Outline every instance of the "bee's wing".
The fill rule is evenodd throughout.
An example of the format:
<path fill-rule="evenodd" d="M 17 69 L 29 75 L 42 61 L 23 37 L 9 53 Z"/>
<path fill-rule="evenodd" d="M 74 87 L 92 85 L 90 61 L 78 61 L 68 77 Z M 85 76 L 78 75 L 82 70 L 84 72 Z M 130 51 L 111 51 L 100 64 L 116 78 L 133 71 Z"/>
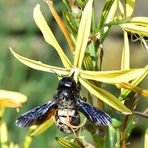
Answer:
<path fill-rule="evenodd" d="M 34 125 L 39 125 L 41 124 L 52 116 L 55 112 L 57 107 L 56 104 L 55 100 L 51 101 L 49 101 L 49 102 L 35 108 L 23 114 L 16 120 L 16 125 L 20 127 L 26 127 Z"/>
<path fill-rule="evenodd" d="M 106 113 L 102 111 L 97 108 L 92 106 L 85 102 L 79 99 L 78 101 L 77 99 L 77 106 L 79 111 L 83 113 L 86 117 L 88 119 L 92 122 L 96 124 L 97 125 L 99 125 L 106 126 L 111 124 L 111 117 Z"/>

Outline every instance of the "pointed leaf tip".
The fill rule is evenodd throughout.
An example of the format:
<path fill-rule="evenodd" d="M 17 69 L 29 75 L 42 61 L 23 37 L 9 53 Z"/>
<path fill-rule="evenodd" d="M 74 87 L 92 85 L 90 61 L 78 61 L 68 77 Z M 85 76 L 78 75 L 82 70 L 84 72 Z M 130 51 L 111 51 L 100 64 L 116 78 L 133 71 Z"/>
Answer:
<path fill-rule="evenodd" d="M 33 16 L 35 21 L 37 26 L 38 26 L 42 33 L 46 42 L 55 48 L 58 53 L 58 55 L 59 55 L 64 66 L 68 69 L 70 69 L 72 67 L 70 62 L 68 58 L 63 51 L 61 47 L 57 41 L 53 33 L 49 27 L 40 9 L 40 5 L 38 3 L 34 9 L 33 14 Z"/>
<path fill-rule="evenodd" d="M 61 75 L 68 75 L 69 73 L 69 71 L 64 68 L 57 67 L 48 65 L 46 64 L 41 63 L 43 62 L 32 60 L 33 59 L 29 59 L 25 57 L 21 56 L 13 51 L 11 47 L 9 48 L 11 52 L 14 56 L 16 58 L 22 63 L 28 66 L 29 67 L 33 68 L 34 69 L 42 71 L 49 72 L 53 73 L 54 72 Z"/>

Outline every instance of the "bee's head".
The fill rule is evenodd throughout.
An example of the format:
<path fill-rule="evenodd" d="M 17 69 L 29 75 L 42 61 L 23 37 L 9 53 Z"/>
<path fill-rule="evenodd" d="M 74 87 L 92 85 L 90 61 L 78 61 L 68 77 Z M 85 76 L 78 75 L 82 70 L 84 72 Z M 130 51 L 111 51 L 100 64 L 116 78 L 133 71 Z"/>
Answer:
<path fill-rule="evenodd" d="M 58 88 L 68 88 L 77 89 L 77 85 L 75 81 L 72 77 L 65 77 L 61 79 L 59 83 Z"/>

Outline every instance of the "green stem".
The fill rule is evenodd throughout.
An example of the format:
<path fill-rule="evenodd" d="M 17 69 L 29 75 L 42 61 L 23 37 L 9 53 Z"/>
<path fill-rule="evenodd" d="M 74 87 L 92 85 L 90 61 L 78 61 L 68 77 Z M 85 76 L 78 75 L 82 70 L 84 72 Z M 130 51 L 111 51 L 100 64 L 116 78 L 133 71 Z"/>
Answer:
<path fill-rule="evenodd" d="M 93 134 L 92 137 L 96 148 L 102 148 L 102 142 L 101 142 L 98 134 Z"/>
<path fill-rule="evenodd" d="M 116 137 L 117 139 L 115 147 L 118 148 L 120 148 L 120 142 L 121 138 L 120 133 L 120 128 L 117 128 L 116 131 Z"/>
<path fill-rule="evenodd" d="M 23 144 L 23 148 L 29 148 L 31 144 L 32 141 L 32 137 L 28 135 L 27 135 L 25 139 Z"/>
<path fill-rule="evenodd" d="M 111 148 L 114 148 L 115 141 L 114 143 L 115 135 L 115 129 L 111 126 L 109 126 L 108 130 L 109 128 L 109 135 L 108 133 L 109 141 L 107 146 Z"/>

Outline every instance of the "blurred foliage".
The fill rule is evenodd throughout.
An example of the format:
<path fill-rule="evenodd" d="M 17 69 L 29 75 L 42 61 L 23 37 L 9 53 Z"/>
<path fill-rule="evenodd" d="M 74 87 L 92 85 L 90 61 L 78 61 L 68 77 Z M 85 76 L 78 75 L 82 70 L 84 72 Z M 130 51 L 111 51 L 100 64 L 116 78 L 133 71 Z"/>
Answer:
<path fill-rule="evenodd" d="M 43 1 L 35 0 L 37 1 L 24 0 L 26 1 L 12 0 L 1 0 L 0 3 L 0 21 L 1 19 L 0 28 L 0 89 L 7 89 L 21 92 L 27 96 L 28 100 L 22 109 L 20 113 L 27 111 L 36 106 L 42 104 L 52 98 L 58 83 L 57 77 L 53 74 L 45 73 L 33 70 L 16 61 L 9 52 L 8 47 L 10 46 L 16 49 L 18 49 L 17 52 L 22 54 L 27 57 L 37 60 L 41 59 L 45 63 L 49 63 L 56 66 L 61 64 L 60 60 L 56 52 L 44 42 L 44 40 L 39 30 L 35 24 L 32 15 L 33 9 L 38 2 L 42 5 L 42 10 L 46 19 L 51 28 L 60 44 L 64 50 L 68 48 L 64 38 L 57 25 L 55 25 L 55 21 L 52 17 L 47 5 Z M 105 51 L 105 55 L 103 61 L 103 68 L 106 69 L 119 68 L 120 58 L 121 60 L 119 49 L 123 48 L 119 44 L 123 44 L 119 40 L 120 34 L 118 30 L 114 30 L 117 35 L 114 42 L 118 43 L 116 48 L 112 40 L 107 40 L 104 45 Z M 5 112 L 4 119 L 8 125 L 9 135 L 9 142 L 13 141 L 15 143 L 22 143 L 27 133 L 27 129 L 20 129 L 15 126 L 15 121 L 18 115 L 16 111 L 8 108 Z M 35 137 L 32 142 L 31 147 L 59 147 L 54 137 L 64 137 L 65 135 L 58 130 L 55 126 L 53 126 L 42 134 Z M 134 52 L 131 59 L 132 67 L 142 67 L 147 64 L 148 53 L 145 49 L 136 49 L 141 47 L 137 45 L 133 45 Z M 140 122 L 136 127 L 134 133 L 139 132 L 143 138 L 144 134 L 144 131 L 147 124 L 143 124 L 134 116 L 131 121 L 136 121 Z M 143 111 L 147 106 L 147 102 L 145 99 L 141 99 L 138 108 Z M 56 3 L 60 1 L 56 0 L 54 4 L 59 14 L 61 13 L 62 7 L 62 2 Z M 91 142 L 93 141 L 88 131 L 84 131 L 82 135 L 87 135 L 85 140 Z M 141 137 L 137 137 L 140 138 L 131 142 L 131 147 L 138 140 L 139 146 L 143 145 L 143 140 L 140 144 Z M 144 83 L 141 84 L 142 87 L 147 89 L 148 79 L 146 79 Z M 115 92 L 115 94 L 119 94 L 115 89 L 115 88 L 107 87 L 108 90 Z M 69 57 L 71 58 L 69 51 L 65 51 Z M 114 33 L 112 33 L 110 37 L 114 37 Z M 117 122 L 120 123 L 121 119 Z M 128 16 L 131 13 L 127 13 Z M 112 50 L 112 56 L 110 50 Z M 146 121 L 143 118 L 142 121 Z M 113 132 L 109 134 L 114 134 Z M 84 7 L 83 5 L 80 6 Z M 113 49 L 115 48 L 118 50 Z"/>

